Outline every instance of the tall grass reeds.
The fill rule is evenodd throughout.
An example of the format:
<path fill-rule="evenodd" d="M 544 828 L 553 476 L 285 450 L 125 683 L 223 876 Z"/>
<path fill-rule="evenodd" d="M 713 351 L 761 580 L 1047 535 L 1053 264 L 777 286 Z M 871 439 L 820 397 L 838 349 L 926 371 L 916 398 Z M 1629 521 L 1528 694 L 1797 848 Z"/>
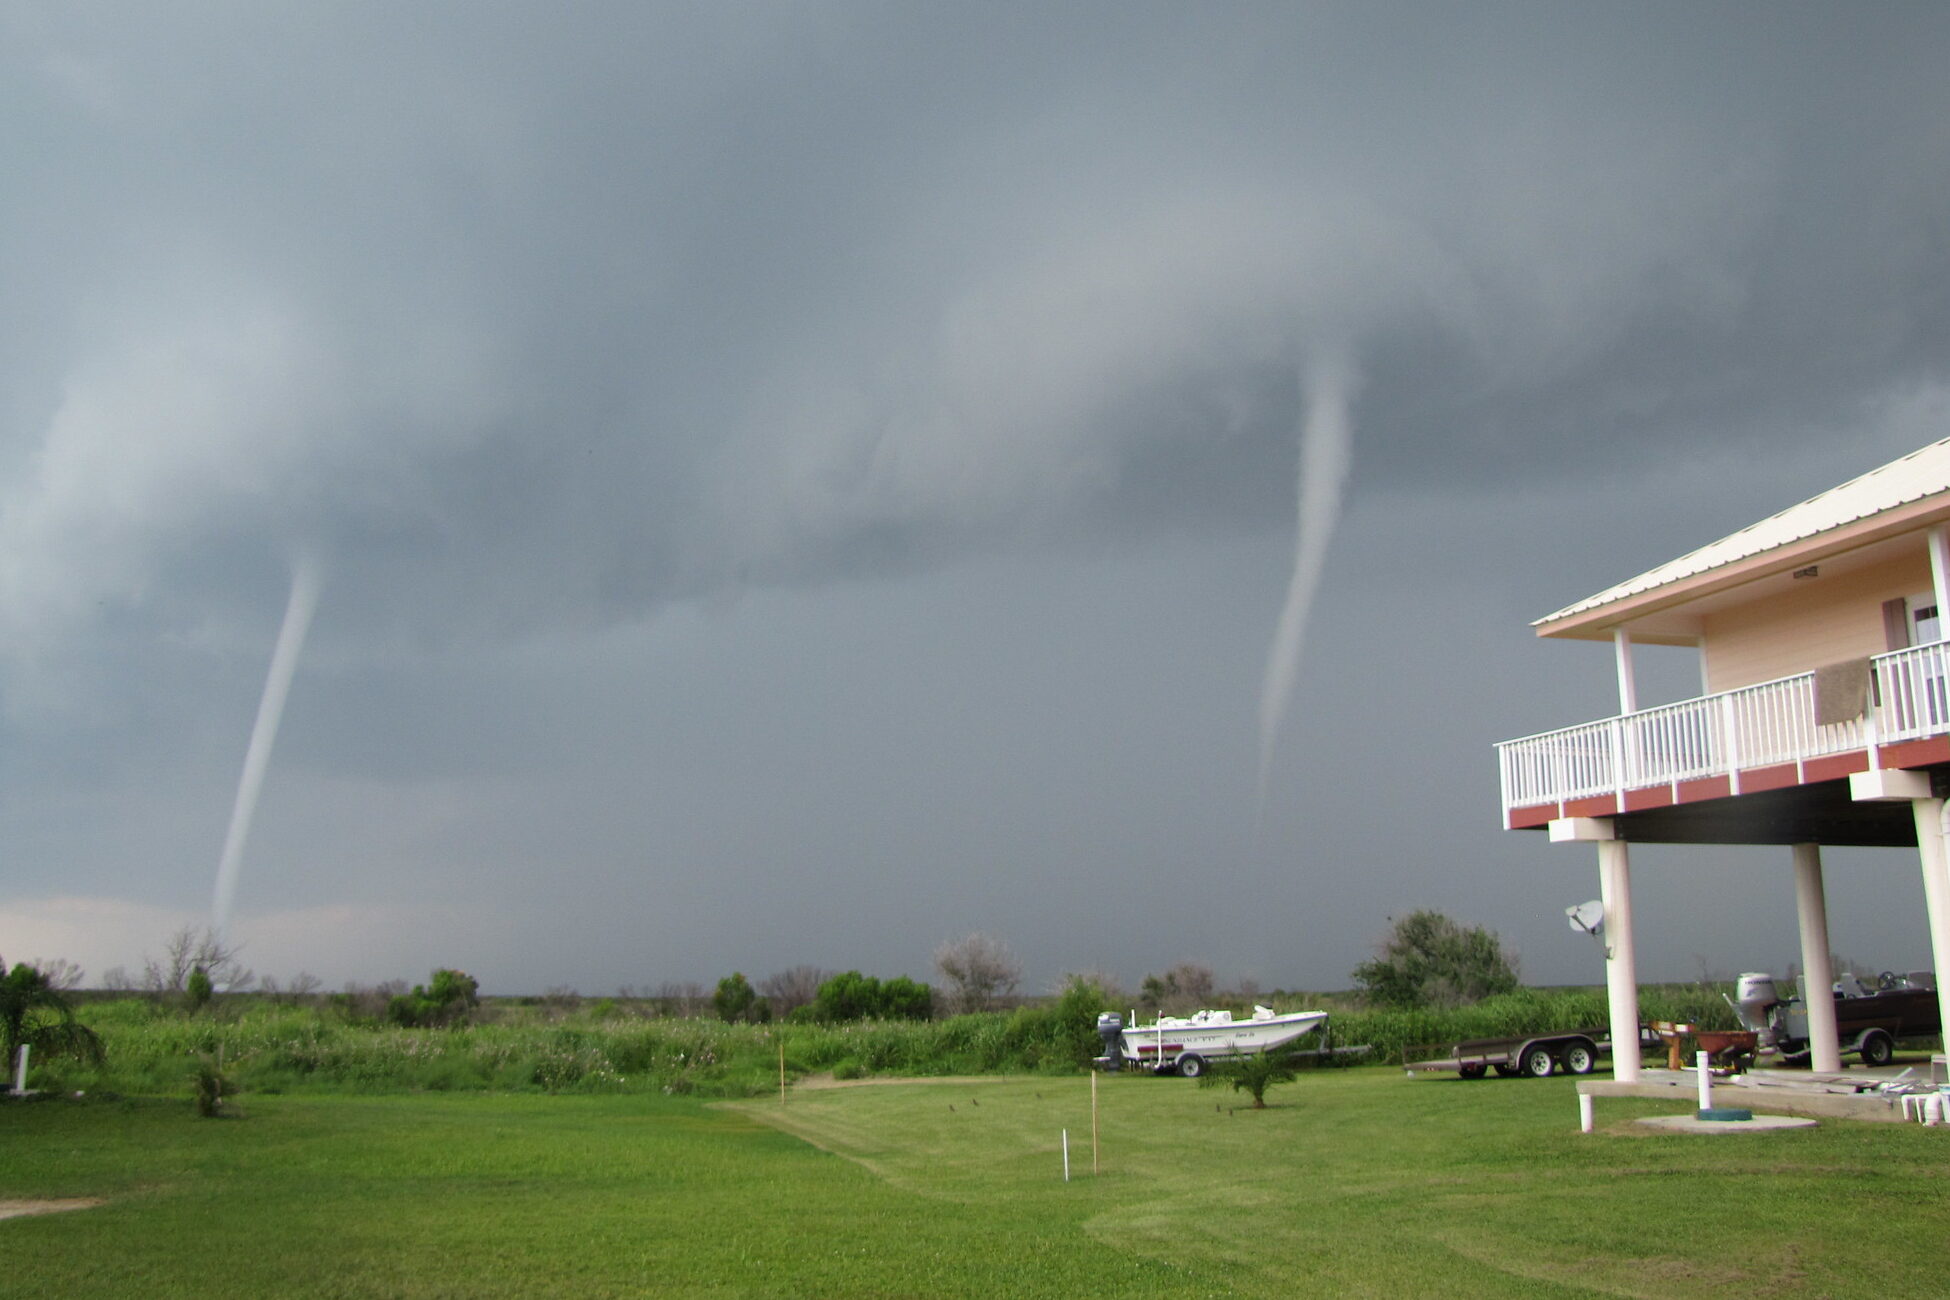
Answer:
<path fill-rule="evenodd" d="M 704 1018 L 651 1018 L 584 1011 L 557 1017 L 527 1007 L 484 1017 L 488 1023 L 442 1028 L 411 1028 L 351 1019 L 329 1005 L 290 1005 L 267 1000 L 225 999 L 195 1018 L 141 999 L 90 1000 L 81 1013 L 108 1048 L 105 1065 L 47 1060 L 42 1087 L 141 1094 L 178 1093 L 197 1058 L 220 1057 L 227 1076 L 249 1092 L 535 1091 L 577 1093 L 658 1093 L 726 1097 L 752 1096 L 776 1087 L 781 1049 L 789 1078 L 829 1072 L 839 1078 L 1005 1073 L 1075 1073 L 1102 1049 L 1093 1025 L 1103 997 L 1085 985 L 1044 1003 L 932 1021 L 873 1021 L 839 1025 L 735 1025 Z M 1332 1031 L 1336 1045 L 1369 1044 L 1368 1062 L 1395 1064 L 1408 1046 L 1604 1026 L 1608 1017 L 1605 994 L 1599 989 L 1522 989 L 1461 1008 L 1410 1011 L 1334 1009 Z M 1715 986 L 1645 986 L 1640 995 L 1642 1016 L 1731 1028 L 1733 1015 Z"/>

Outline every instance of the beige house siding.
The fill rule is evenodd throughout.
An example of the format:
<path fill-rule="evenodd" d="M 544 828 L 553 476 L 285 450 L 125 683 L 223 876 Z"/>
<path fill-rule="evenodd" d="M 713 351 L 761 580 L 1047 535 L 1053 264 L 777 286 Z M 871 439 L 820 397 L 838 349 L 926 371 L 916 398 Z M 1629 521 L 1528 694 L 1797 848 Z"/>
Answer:
<path fill-rule="evenodd" d="M 1881 653 L 1889 649 L 1882 612 L 1883 602 L 1928 591 L 1932 581 L 1927 553 L 1919 546 L 1913 555 L 1862 570 L 1796 583 L 1788 592 L 1708 614 L 1702 622 L 1707 690 L 1715 693 L 1805 672 L 1823 665 Z"/>

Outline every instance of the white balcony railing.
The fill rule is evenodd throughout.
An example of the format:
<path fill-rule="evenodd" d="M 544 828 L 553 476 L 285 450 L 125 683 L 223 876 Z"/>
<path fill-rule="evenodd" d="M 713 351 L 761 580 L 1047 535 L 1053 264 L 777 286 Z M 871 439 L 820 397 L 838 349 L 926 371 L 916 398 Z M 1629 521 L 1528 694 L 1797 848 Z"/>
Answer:
<path fill-rule="evenodd" d="M 1814 673 L 1808 673 L 1498 744 L 1505 811 L 1720 776 L 1950 732 L 1950 643 L 1939 642 L 1876 657 L 1872 662 L 1871 704 L 1864 718 L 1826 726 L 1815 725 Z"/>

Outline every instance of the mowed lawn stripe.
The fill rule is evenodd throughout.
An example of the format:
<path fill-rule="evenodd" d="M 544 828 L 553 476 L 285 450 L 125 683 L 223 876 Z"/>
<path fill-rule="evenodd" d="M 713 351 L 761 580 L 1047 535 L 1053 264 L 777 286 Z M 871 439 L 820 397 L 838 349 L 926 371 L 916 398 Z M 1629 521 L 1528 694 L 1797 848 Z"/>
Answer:
<path fill-rule="evenodd" d="M 824 1295 L 1127 1295 L 1184 1279 L 1141 1260 L 1103 1268 L 1077 1215 L 1053 1220 L 1006 1202 L 977 1213 L 942 1213 L 939 1205 L 747 1117 L 681 1098 L 438 1095 L 391 1097 L 273 1097 L 249 1099 L 244 1119 L 198 1121 L 184 1102 L 42 1103 L 0 1108 L 0 1195 L 99 1195 L 109 1203 L 85 1212 L 0 1222 L 1 1292 L 18 1296 L 169 1296 Z"/>
<path fill-rule="evenodd" d="M 1423 1293 L 1468 1281 L 1506 1295 L 1669 1295 L 1675 1285 L 1729 1283 L 1792 1295 L 1924 1294 L 1938 1290 L 1940 1226 L 1950 1205 L 1940 1173 L 1950 1150 L 1941 1131 L 1841 1121 L 1803 1132 L 1704 1138 L 1642 1131 L 1632 1118 L 1686 1109 L 1686 1102 L 1600 1101 L 1600 1133 L 1579 1134 L 1571 1080 L 1409 1080 L 1390 1070 L 1316 1072 L 1272 1091 L 1268 1110 L 1252 1111 L 1239 1095 L 1166 1078 L 1108 1077 L 1098 1087 L 1103 1177 L 1089 1179 L 1089 1081 L 1023 1080 L 963 1097 L 928 1084 L 801 1096 L 742 1107 L 864 1162 L 916 1193 L 967 1206 L 1013 1197 L 1049 1208 L 1090 1204 L 1089 1231 L 1116 1254 L 1150 1259 L 1246 1295 Z M 1067 1126 L 1080 1187 L 1062 1188 L 1057 1143 Z"/>

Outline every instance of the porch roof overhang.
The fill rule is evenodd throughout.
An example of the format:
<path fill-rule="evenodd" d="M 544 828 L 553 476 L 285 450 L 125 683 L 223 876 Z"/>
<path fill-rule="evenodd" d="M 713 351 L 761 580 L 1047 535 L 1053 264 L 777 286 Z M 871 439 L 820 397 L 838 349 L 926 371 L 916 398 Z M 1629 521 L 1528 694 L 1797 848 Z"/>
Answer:
<path fill-rule="evenodd" d="M 1950 520 L 1950 438 L 1931 445 L 1731 535 L 1560 610 L 1534 623 L 1538 636 L 1593 640 L 1609 640 L 1617 628 L 1628 628 L 1634 640 L 1655 644 L 1696 645 L 1702 617 L 1716 608 L 1765 596 L 1772 586 L 1788 587 L 1796 571 L 1820 564 L 1826 573 L 1875 562 L 1904 546 L 1906 539 Z"/>

